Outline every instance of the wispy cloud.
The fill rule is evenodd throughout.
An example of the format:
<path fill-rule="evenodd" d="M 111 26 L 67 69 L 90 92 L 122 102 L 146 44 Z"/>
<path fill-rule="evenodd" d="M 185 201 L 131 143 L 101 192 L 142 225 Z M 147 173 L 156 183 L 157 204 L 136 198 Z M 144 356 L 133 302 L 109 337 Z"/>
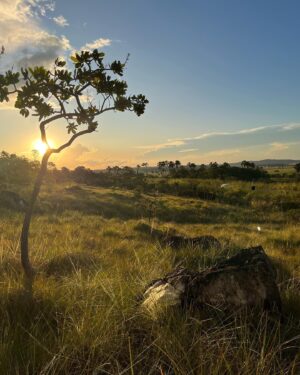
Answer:
<path fill-rule="evenodd" d="M 197 135 L 193 137 L 171 139 L 168 141 L 178 140 L 187 141 L 200 140 L 209 138 L 214 137 L 228 136 L 243 135 L 251 134 L 265 131 L 266 130 L 270 130 L 275 129 L 288 131 L 300 128 L 300 123 L 292 123 L 288 124 L 280 124 L 264 126 L 250 128 L 246 129 L 242 129 L 233 131 L 212 132 L 208 132 Z"/>
<path fill-rule="evenodd" d="M 188 146 L 195 146 L 195 141 L 199 141 L 215 137 L 222 137 L 245 136 L 251 134 L 261 133 L 266 132 L 276 132 L 291 131 L 300 128 L 300 123 L 286 123 L 282 124 L 279 124 L 256 127 L 246 129 L 242 129 L 231 131 L 221 131 L 207 132 L 191 137 L 169 139 L 165 142 L 155 144 L 139 146 L 137 148 L 145 150 L 145 154 L 153 152 L 157 152 L 164 149 L 180 148 L 180 146 L 187 146 L 178 150 L 179 153 L 192 153 L 199 150 L 199 148 L 192 147 L 188 148 Z M 286 144 L 282 143 L 274 142 L 272 145 L 274 151 L 277 147 L 277 150 L 283 150 L 283 147 L 287 148 Z M 221 155 L 217 155 L 215 150 L 214 153 L 217 156 L 223 156 Z"/>
<path fill-rule="evenodd" d="M 196 148 L 191 148 L 189 149 L 183 149 L 178 151 L 178 152 L 183 153 L 188 153 L 198 151 L 198 149 Z"/>
<path fill-rule="evenodd" d="M 286 124 L 282 125 L 282 130 L 284 131 L 288 131 L 298 129 L 300 129 L 300 123 L 288 123 L 290 124 Z"/>
<path fill-rule="evenodd" d="M 112 40 L 107 38 L 100 38 L 90 43 L 88 43 L 84 46 L 81 48 L 84 49 L 91 50 L 100 48 L 108 46 L 110 46 L 112 42 Z"/>
<path fill-rule="evenodd" d="M 270 147 L 270 152 L 279 151 L 287 150 L 291 144 L 287 143 L 274 142 L 270 144 L 271 148 Z"/>
<path fill-rule="evenodd" d="M 178 147 L 184 145 L 186 142 L 182 140 L 171 140 L 164 143 L 148 145 L 141 146 L 137 146 L 138 150 L 139 149 L 145 150 L 145 153 L 148 153 L 158 151 L 162 149 L 169 148 Z"/>
<path fill-rule="evenodd" d="M 293 147 L 293 146 L 297 146 L 300 145 L 300 141 L 297 141 L 293 142 L 274 142 L 268 145 L 270 146 L 269 151 L 269 152 L 273 153 L 275 152 L 279 152 L 287 150 Z"/>
<path fill-rule="evenodd" d="M 53 20 L 58 26 L 63 27 L 69 26 L 69 24 L 67 20 L 64 16 L 60 15 L 61 16 L 53 17 Z"/>

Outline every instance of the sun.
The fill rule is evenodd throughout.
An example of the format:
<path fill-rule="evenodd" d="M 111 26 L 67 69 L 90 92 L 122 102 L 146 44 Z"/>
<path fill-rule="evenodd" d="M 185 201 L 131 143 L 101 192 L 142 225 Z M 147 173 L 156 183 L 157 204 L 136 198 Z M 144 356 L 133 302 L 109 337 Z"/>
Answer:
<path fill-rule="evenodd" d="M 41 141 L 41 140 L 37 140 L 33 142 L 33 150 L 36 151 L 42 156 L 44 155 L 48 148 L 47 144 Z M 48 141 L 48 143 L 50 147 L 54 147 L 52 141 Z"/>

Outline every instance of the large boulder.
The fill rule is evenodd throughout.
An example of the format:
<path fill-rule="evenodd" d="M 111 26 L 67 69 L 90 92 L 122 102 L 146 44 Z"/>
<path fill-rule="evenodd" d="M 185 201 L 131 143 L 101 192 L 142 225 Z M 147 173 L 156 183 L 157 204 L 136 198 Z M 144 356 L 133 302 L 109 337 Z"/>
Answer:
<path fill-rule="evenodd" d="M 241 250 L 237 255 L 221 262 L 215 266 L 200 272 L 194 272 L 184 268 L 179 268 L 168 274 L 163 278 L 155 280 L 149 284 L 144 293 L 142 305 L 151 313 L 156 315 L 162 310 L 170 306 L 191 307 L 199 309 L 207 306 L 214 307 L 218 309 L 228 309 L 232 311 L 237 311 L 244 307 L 256 307 L 264 309 L 274 309 L 281 312 L 281 301 L 279 292 L 276 283 L 276 273 L 274 268 L 268 257 L 261 246 Z"/>

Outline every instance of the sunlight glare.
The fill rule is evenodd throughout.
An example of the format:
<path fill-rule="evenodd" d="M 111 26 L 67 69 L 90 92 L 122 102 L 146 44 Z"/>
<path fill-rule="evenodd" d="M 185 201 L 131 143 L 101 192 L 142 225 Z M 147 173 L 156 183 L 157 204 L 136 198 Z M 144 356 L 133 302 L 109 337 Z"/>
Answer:
<path fill-rule="evenodd" d="M 33 144 L 33 149 L 39 153 L 42 157 L 44 155 L 48 148 L 48 147 L 45 143 L 40 140 L 36 140 Z M 53 147 L 53 142 L 49 141 L 48 142 L 49 146 L 52 147 Z"/>

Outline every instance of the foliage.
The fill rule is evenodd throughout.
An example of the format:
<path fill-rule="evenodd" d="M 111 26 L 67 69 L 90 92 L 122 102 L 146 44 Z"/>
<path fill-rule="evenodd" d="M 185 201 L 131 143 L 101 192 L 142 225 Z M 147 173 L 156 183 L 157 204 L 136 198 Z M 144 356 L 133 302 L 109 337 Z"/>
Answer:
<path fill-rule="evenodd" d="M 127 60 L 123 63 L 115 61 L 109 64 L 104 63 L 104 53 L 97 50 L 92 51 L 82 51 L 72 56 L 73 69 L 69 70 L 66 66 L 66 61 L 56 58 L 54 68 L 49 70 L 42 66 L 22 68 L 20 72 L 14 72 L 10 70 L 0 76 L 0 102 L 9 101 L 13 93 L 17 95 L 15 106 L 23 117 L 27 117 L 31 114 L 37 117 L 40 122 L 41 140 L 48 145 L 46 131 L 46 124 L 63 118 L 66 122 L 66 130 L 73 135 L 67 143 L 55 149 L 51 149 L 51 152 L 58 152 L 67 147 L 79 136 L 96 131 L 98 125 L 97 116 L 107 111 L 132 111 L 139 116 L 143 114 L 148 101 L 143 94 L 127 96 L 127 82 L 119 78 L 123 76 Z M 87 101 L 83 99 L 88 95 L 92 98 Z M 94 102 L 96 98 L 102 98 L 99 103 Z"/>
<path fill-rule="evenodd" d="M 14 154 L 10 154 L 4 151 L 0 152 L 0 186 L 3 186 L 11 184 L 24 185 L 31 183 L 33 179 L 36 174 L 39 167 L 39 161 L 31 161 L 24 157 L 20 157 Z"/>
<path fill-rule="evenodd" d="M 168 174 L 174 178 L 219 178 L 223 179 L 228 178 L 235 178 L 235 179 L 252 181 L 262 179 L 267 179 L 268 175 L 266 171 L 261 168 L 256 167 L 252 162 L 248 167 L 249 162 L 246 162 L 246 167 L 244 162 L 242 163 L 242 167 L 231 166 L 227 163 L 219 164 L 215 162 L 208 165 L 202 164 L 198 166 L 194 163 L 190 162 L 185 166 L 181 165 L 180 161 L 173 162 L 171 161 L 159 161 L 157 165 L 160 172 L 164 174 L 164 175 Z"/>
<path fill-rule="evenodd" d="M 241 166 L 245 168 L 255 168 L 255 163 L 244 160 L 244 161 L 241 162 Z"/>
<path fill-rule="evenodd" d="M 300 163 L 297 163 L 297 165 L 296 163 L 294 167 L 297 173 L 300 173 Z"/>

